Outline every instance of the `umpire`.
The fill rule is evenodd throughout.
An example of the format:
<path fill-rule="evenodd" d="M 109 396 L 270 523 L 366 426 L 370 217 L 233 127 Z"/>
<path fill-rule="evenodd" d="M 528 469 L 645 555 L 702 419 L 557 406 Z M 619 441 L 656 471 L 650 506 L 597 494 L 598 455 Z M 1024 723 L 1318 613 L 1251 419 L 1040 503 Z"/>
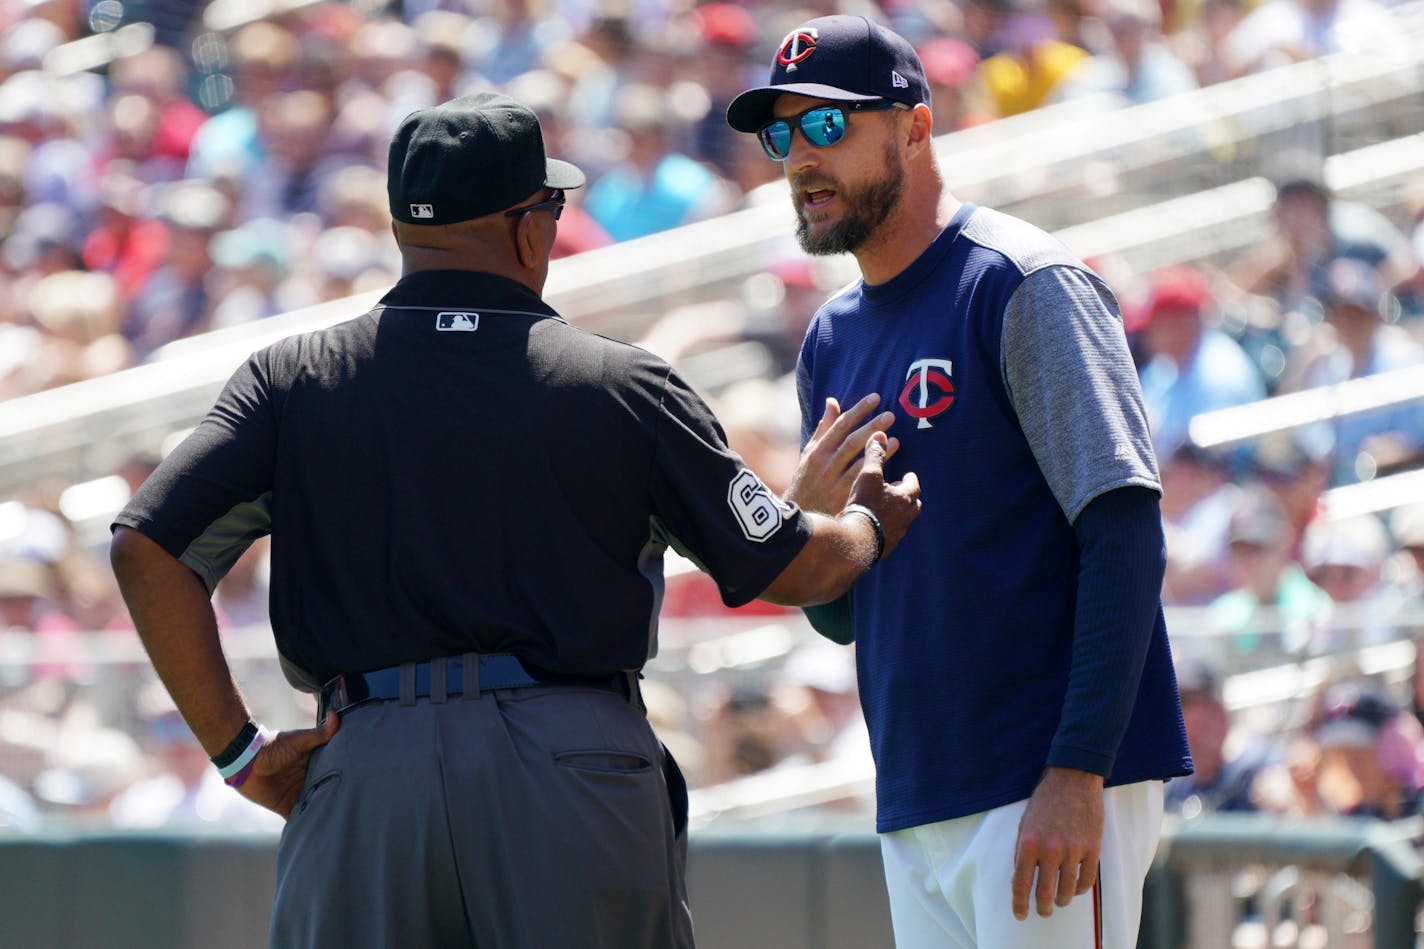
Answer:
<path fill-rule="evenodd" d="M 849 462 L 853 504 L 835 518 L 805 513 L 775 497 L 729 448 L 711 411 L 667 365 L 645 351 L 572 328 L 541 299 L 564 192 L 585 182 L 575 166 L 548 158 L 533 113 L 507 97 L 482 93 L 407 116 L 391 143 L 388 188 L 403 277 L 370 313 L 327 329 L 286 339 L 254 354 L 231 378 L 210 413 L 149 479 L 115 521 L 112 564 L 150 658 L 187 721 L 230 785 L 288 819 L 280 844 L 270 942 L 278 946 L 684 947 L 694 943 L 684 884 L 686 788 L 645 720 L 637 672 L 655 651 L 663 550 L 674 538 L 714 576 L 726 602 L 818 603 L 835 598 L 899 539 L 920 509 L 916 478 L 884 483 L 885 435 L 862 429 L 863 460 Z M 295 687 L 320 693 L 318 726 L 271 735 L 252 721 L 223 654 L 209 597 L 219 578 L 255 536 L 273 535 L 270 617 L 284 669 Z"/>

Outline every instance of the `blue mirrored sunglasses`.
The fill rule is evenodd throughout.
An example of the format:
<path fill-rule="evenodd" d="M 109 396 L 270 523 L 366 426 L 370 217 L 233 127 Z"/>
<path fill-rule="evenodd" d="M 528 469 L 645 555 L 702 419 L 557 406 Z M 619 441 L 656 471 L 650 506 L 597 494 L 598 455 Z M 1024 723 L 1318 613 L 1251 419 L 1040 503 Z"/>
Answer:
<path fill-rule="evenodd" d="M 817 106 L 793 116 L 774 120 L 762 126 L 756 134 L 767 156 L 776 161 L 785 161 L 789 156 L 794 128 L 799 128 L 808 142 L 814 146 L 823 148 L 831 146 L 842 140 L 846 131 L 847 117 L 850 112 L 879 111 L 897 108 L 907 110 L 911 107 L 902 103 L 883 100 L 869 100 Z"/>

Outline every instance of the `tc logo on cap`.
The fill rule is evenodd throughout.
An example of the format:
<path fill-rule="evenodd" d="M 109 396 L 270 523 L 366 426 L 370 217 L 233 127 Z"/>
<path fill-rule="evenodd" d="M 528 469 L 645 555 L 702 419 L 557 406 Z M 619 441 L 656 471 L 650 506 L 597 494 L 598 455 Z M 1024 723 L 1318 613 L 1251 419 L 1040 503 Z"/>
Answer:
<path fill-rule="evenodd" d="M 786 68 L 787 72 L 794 72 L 797 68 L 797 64 L 805 60 L 815 52 L 819 34 L 816 28 L 794 30 L 783 41 L 776 57 L 777 63 Z"/>
<path fill-rule="evenodd" d="M 410 210 L 412 218 L 433 218 L 434 214 L 433 205 L 429 204 L 410 204 Z"/>

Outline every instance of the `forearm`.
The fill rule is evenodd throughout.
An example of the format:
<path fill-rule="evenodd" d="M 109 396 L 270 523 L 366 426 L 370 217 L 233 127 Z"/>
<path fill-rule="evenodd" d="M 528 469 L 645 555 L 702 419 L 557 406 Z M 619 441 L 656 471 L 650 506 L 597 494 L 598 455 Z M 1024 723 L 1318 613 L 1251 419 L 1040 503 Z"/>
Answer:
<path fill-rule="evenodd" d="M 116 530 L 110 550 L 112 566 L 140 638 L 158 674 L 193 733 L 210 756 L 218 753 L 238 734 L 249 715 L 222 651 L 215 617 L 206 588 L 197 575 L 144 534 L 121 526 Z"/>
<path fill-rule="evenodd" d="M 1080 545 L 1079 579 L 1070 675 L 1059 728 L 1049 753 L 1048 764 L 1106 776 L 1111 770 L 1115 755 L 1130 718 L 1160 601 L 1165 554 L 1156 494 L 1147 488 L 1129 487 L 1106 492 L 1087 506 L 1075 525 Z"/>
<path fill-rule="evenodd" d="M 758 598 L 766 601 L 791 606 L 813 606 L 830 602 L 842 596 L 874 561 L 876 543 L 874 530 L 866 518 L 854 515 L 835 518 L 817 514 L 806 514 L 813 522 L 813 535 L 792 562 Z"/>

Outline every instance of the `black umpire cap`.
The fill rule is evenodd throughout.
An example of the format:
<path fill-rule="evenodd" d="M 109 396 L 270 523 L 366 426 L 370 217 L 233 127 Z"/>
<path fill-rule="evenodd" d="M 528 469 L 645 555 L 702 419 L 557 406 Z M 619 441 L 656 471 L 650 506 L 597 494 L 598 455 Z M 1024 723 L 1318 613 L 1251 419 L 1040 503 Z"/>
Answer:
<path fill-rule="evenodd" d="M 772 119 L 772 106 L 779 95 L 788 93 L 836 101 L 892 101 L 911 106 L 932 101 L 919 57 L 905 38 L 861 16 L 839 15 L 811 19 L 785 36 L 774 58 L 768 85 L 743 92 L 728 106 L 727 121 L 735 131 L 755 132 Z"/>
<path fill-rule="evenodd" d="M 495 93 L 482 93 L 454 99 L 410 114 L 402 122 L 390 145 L 388 172 L 389 211 L 396 220 L 417 225 L 449 225 L 510 208 L 543 187 L 565 190 L 583 186 L 585 174 L 571 163 L 546 157 L 542 133 L 536 114 L 514 99 Z"/>

